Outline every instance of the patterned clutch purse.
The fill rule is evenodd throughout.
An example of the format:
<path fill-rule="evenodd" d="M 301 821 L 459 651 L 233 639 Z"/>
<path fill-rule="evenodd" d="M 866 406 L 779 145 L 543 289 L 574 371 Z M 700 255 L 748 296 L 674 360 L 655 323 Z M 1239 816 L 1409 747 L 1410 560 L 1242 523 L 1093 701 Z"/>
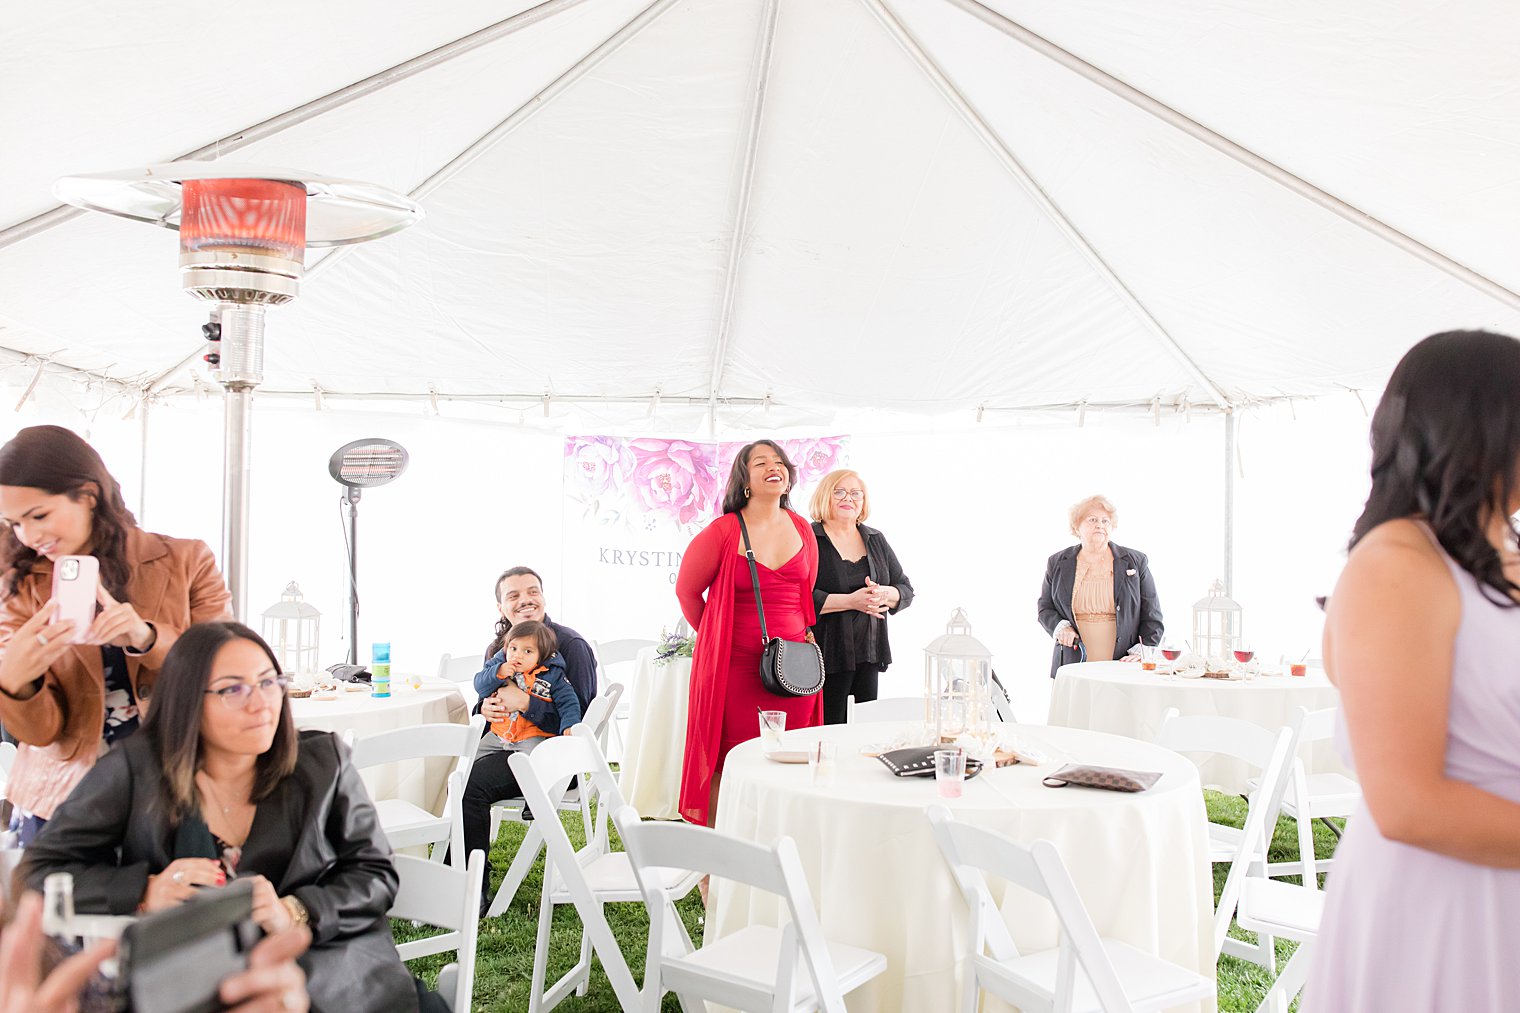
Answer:
<path fill-rule="evenodd" d="M 1125 792 L 1138 792 L 1148 789 L 1160 779 L 1161 773 L 1069 763 L 1042 780 L 1046 787 L 1058 788 L 1071 785 Z"/>
<path fill-rule="evenodd" d="M 935 777 L 935 752 L 938 747 L 930 746 L 900 748 L 879 754 L 878 758 L 896 777 Z M 970 779 L 980 772 L 982 765 L 980 761 L 967 756 L 965 778 Z"/>

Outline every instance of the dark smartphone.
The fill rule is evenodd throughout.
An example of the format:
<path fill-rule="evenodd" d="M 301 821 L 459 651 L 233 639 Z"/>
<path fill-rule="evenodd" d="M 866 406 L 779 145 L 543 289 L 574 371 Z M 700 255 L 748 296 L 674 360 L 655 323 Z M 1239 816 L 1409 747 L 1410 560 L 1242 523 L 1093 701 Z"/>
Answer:
<path fill-rule="evenodd" d="M 126 1010 L 136 1013 L 213 1013 L 224 1009 L 217 992 L 223 979 L 247 967 L 249 953 L 260 934 L 251 918 L 253 885 L 251 881 L 236 881 L 224 887 L 203 890 L 182 905 L 141 918 L 124 930 L 119 948 L 120 974 Z"/>

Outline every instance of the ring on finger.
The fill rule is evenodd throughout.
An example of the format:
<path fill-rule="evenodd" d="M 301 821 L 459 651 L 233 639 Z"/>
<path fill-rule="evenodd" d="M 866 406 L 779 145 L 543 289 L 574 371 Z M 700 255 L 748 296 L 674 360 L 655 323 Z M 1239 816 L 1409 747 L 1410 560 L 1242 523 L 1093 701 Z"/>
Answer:
<path fill-rule="evenodd" d="M 299 1010 L 302 1006 L 302 1000 L 300 994 L 292 990 L 286 992 L 282 995 L 281 1002 L 282 1008 L 289 1010 Z"/>
<path fill-rule="evenodd" d="M 184 880 L 184 875 L 183 871 L 177 871 L 172 874 L 171 879 L 177 883 L 182 883 Z"/>
<path fill-rule="evenodd" d="M 36 634 L 37 643 L 42 646 L 47 646 L 49 642 L 45 635 L 40 632 Z"/>

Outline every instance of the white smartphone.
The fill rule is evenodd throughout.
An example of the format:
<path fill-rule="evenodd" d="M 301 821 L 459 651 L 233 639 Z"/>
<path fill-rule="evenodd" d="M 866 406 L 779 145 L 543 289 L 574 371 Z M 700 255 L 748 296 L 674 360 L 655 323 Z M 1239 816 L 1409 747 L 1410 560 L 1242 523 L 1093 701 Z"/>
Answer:
<path fill-rule="evenodd" d="M 74 621 L 75 627 L 71 643 L 82 643 L 96 616 L 99 573 L 99 565 L 96 557 L 84 555 L 61 556 L 54 562 L 52 600 L 58 602 L 58 609 L 51 622 Z"/>

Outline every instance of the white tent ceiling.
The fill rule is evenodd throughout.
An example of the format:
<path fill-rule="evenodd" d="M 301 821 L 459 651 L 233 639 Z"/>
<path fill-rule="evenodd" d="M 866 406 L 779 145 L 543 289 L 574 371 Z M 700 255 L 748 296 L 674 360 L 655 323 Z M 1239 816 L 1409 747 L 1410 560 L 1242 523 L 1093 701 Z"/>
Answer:
<path fill-rule="evenodd" d="M 202 8 L 146 0 L 129 6 L 81 2 L 17 7 L 0 26 L 0 346 L 137 385 L 185 389 L 206 309 L 179 294 L 172 234 L 100 215 L 50 215 L 54 177 L 161 162 L 191 152 L 343 175 L 418 194 L 428 218 L 411 230 L 315 263 L 298 301 L 271 313 L 265 391 L 503 398 L 617 404 L 771 400 L 819 423 L 856 408 L 934 414 L 1082 403 L 1237 403 L 1379 386 L 1403 349 L 1431 330 L 1478 325 L 1520 332 L 1520 268 L 1512 235 L 1520 213 L 1520 19 L 1500 0 L 1468 4 L 1067 0 L 569 0 L 418 4 L 334 2 Z M 1015 37 L 1024 29 L 1072 55 L 1060 60 Z M 436 59 L 407 62 L 483 31 Z"/>

